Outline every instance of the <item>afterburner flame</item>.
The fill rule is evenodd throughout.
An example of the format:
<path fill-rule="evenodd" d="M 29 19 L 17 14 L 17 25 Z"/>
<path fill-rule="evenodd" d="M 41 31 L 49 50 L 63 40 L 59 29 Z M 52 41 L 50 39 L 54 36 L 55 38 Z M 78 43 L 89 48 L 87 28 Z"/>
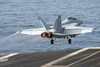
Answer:
<path fill-rule="evenodd" d="M 49 38 L 53 37 L 53 35 L 50 31 L 50 33 L 47 33 L 45 32 L 41 34 L 41 37 L 44 38 L 46 37 Z"/>
<path fill-rule="evenodd" d="M 50 39 L 51 36 L 49 32 L 47 35 L 47 37 L 49 37 Z"/>
<path fill-rule="evenodd" d="M 45 38 L 47 36 L 45 35 L 47 34 L 43 33 L 42 32 L 41 37 Z"/>

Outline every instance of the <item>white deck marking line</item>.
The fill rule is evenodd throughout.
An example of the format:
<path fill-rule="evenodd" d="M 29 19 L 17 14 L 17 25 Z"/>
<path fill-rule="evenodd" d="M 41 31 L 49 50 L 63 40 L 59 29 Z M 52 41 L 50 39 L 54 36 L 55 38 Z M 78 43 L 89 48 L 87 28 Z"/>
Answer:
<path fill-rule="evenodd" d="M 5 55 L 7 56 L 0 57 L 0 61 L 2 61 L 10 57 L 17 55 L 19 53 L 12 53 L 14 54 Z"/>
<path fill-rule="evenodd" d="M 81 59 L 81 60 L 76 61 L 66 66 L 67 67 L 71 66 L 77 63 L 86 59 L 99 53 L 100 51 L 98 51 L 86 57 Z"/>
<path fill-rule="evenodd" d="M 0 62 L 3 62 L 8 61 L 8 58 L 0 60 Z"/>
<path fill-rule="evenodd" d="M 100 47 L 89 47 L 89 49 L 100 49 Z"/>
<path fill-rule="evenodd" d="M 42 67 L 47 67 L 51 66 L 56 63 L 65 59 L 75 55 L 80 53 L 89 49 L 90 48 L 85 48 L 78 50 L 67 55 L 63 57 L 59 58 L 56 60 L 50 62 L 46 64 L 41 66 Z"/>

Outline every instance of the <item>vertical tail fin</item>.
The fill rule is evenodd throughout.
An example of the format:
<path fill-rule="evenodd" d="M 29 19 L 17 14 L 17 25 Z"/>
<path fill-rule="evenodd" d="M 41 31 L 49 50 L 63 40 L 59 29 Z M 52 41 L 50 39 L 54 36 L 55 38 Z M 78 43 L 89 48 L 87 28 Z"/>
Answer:
<path fill-rule="evenodd" d="M 39 16 L 38 19 L 39 21 L 40 19 L 40 23 L 42 24 L 42 26 L 47 30 L 51 28 L 46 24 L 48 23 L 44 23 L 46 22 L 42 19 L 43 18 Z"/>
<path fill-rule="evenodd" d="M 55 20 L 54 29 L 59 30 L 57 29 L 62 29 L 61 17 L 61 16 L 62 15 L 58 16 L 59 17 Z"/>

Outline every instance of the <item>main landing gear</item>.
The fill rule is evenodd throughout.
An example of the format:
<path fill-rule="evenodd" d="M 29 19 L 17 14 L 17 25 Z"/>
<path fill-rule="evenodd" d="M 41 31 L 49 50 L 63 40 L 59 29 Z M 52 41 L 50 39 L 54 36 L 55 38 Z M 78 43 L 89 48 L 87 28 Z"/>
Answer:
<path fill-rule="evenodd" d="M 67 40 L 70 45 L 72 41 L 72 40 L 68 38 L 70 37 L 67 36 Z M 51 39 L 51 44 L 55 44 L 54 43 L 56 39 L 55 37 L 55 39 Z"/>
<path fill-rule="evenodd" d="M 51 44 L 55 44 L 54 43 L 56 39 L 57 38 L 53 39 L 55 40 L 51 39 Z"/>
<path fill-rule="evenodd" d="M 70 37 L 67 36 L 68 43 L 71 44 L 72 40 L 68 38 Z"/>

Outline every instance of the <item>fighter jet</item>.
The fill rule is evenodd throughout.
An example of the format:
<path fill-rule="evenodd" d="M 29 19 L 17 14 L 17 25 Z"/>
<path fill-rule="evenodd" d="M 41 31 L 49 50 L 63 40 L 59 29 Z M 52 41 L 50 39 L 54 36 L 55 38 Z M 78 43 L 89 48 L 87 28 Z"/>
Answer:
<path fill-rule="evenodd" d="M 70 17 L 66 19 L 62 22 L 61 19 L 61 15 L 59 16 L 58 17 L 55 21 L 55 22 L 54 26 L 50 26 L 42 19 L 43 18 L 39 16 L 38 19 L 39 20 L 40 20 L 41 25 L 42 23 L 43 28 L 29 29 L 24 30 L 20 31 L 21 34 L 34 35 L 39 35 L 43 38 L 47 38 L 51 39 L 51 44 L 55 44 L 54 43 L 57 38 L 67 38 L 68 43 L 71 44 L 72 40 L 70 38 L 74 37 L 78 35 L 90 32 L 91 32 L 96 28 L 89 28 L 83 27 L 79 27 L 83 22 L 80 20 L 74 17 Z"/>

